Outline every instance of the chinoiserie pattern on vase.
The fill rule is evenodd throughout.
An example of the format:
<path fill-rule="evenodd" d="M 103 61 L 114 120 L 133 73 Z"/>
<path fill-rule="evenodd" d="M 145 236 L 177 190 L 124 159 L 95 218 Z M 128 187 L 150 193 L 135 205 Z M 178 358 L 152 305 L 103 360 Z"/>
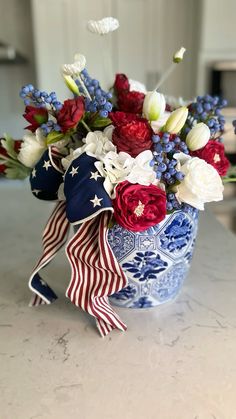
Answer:
<path fill-rule="evenodd" d="M 114 304 L 119 306 L 131 308 L 146 308 L 153 307 L 168 301 L 176 297 L 180 290 L 188 272 L 194 248 L 198 225 L 198 211 L 189 205 L 185 205 L 182 209 L 169 215 L 159 224 L 145 231 L 138 233 L 131 232 L 118 225 L 109 230 L 108 236 L 108 240 L 117 259 L 128 278 L 129 285 L 118 293 L 114 294 L 110 297 L 110 301 Z"/>

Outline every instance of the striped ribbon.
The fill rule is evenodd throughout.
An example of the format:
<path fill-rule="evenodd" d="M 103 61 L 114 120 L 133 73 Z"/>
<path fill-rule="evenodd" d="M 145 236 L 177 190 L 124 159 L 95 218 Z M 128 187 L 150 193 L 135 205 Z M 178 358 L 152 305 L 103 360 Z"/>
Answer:
<path fill-rule="evenodd" d="M 71 279 L 66 295 L 74 304 L 95 317 L 98 328 L 102 337 L 106 336 L 112 329 L 116 328 L 123 331 L 127 328 L 109 304 L 108 300 L 108 296 L 118 291 L 127 285 L 127 279 L 116 259 L 107 240 L 108 225 L 112 215 L 110 211 L 106 211 L 91 220 L 84 222 L 74 236 L 69 242 L 66 248 L 66 253 L 70 263 L 72 272 Z"/>
<path fill-rule="evenodd" d="M 79 229 L 69 242 L 66 248 L 66 254 L 71 266 L 71 280 L 66 295 L 74 304 L 95 317 L 97 326 L 102 337 L 106 336 L 111 330 L 115 328 L 125 331 L 127 327 L 111 307 L 108 301 L 108 296 L 119 291 L 127 285 L 127 279 L 112 251 L 107 239 L 108 226 L 112 215 L 110 211 L 106 211 L 81 225 Z M 52 303 L 58 297 L 43 279 L 39 276 L 38 272 L 50 262 L 67 240 L 69 232 L 70 225 L 66 216 L 66 205 L 65 201 L 59 201 L 55 208 L 46 225 L 43 235 L 43 253 L 32 272 L 29 281 L 29 287 L 34 294 L 29 306 L 35 306 Z"/>
<path fill-rule="evenodd" d="M 43 253 L 33 270 L 29 280 L 29 287 L 34 294 L 32 299 L 30 302 L 30 306 L 37 306 L 43 304 L 49 304 L 53 302 L 57 297 L 53 291 L 48 285 L 45 281 L 43 281 L 38 272 L 49 263 L 60 249 L 66 242 L 68 237 L 70 224 L 67 219 L 65 209 L 66 205 L 65 201 L 59 201 L 49 219 L 44 230 L 43 235 Z"/>

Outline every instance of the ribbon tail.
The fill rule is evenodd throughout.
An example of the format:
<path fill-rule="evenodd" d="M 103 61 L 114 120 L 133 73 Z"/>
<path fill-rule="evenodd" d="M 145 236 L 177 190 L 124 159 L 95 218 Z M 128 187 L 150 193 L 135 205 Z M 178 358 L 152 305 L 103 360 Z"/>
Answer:
<path fill-rule="evenodd" d="M 53 291 L 48 285 L 40 276 L 38 272 L 50 262 L 58 252 L 67 240 L 70 224 L 66 217 L 65 207 L 66 205 L 64 201 L 59 201 L 56 206 L 47 223 L 44 230 L 43 235 L 42 244 L 43 242 L 43 253 L 41 257 L 35 266 L 29 279 L 29 283 L 28 284 L 30 289 L 33 293 L 33 296 L 30 302 L 29 306 L 37 306 L 43 304 L 49 304 L 53 302 L 57 297 Z"/>
<path fill-rule="evenodd" d="M 66 294 L 76 306 L 78 306 L 96 318 L 96 323 L 102 337 L 106 336 L 112 329 L 126 330 L 126 326 L 115 312 L 108 302 L 108 296 L 118 291 L 127 285 L 127 280 L 125 275 L 114 255 L 107 240 L 108 224 L 112 214 L 107 210 L 91 220 L 84 222 L 78 231 L 69 242 L 66 248 L 66 253 L 70 263 L 72 272 L 71 276 L 71 280 L 68 288 Z"/>

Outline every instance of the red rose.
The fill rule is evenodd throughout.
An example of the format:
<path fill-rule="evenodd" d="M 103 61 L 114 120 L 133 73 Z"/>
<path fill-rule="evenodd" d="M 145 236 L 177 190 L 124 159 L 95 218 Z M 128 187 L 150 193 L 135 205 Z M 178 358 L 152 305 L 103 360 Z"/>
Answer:
<path fill-rule="evenodd" d="M 166 195 L 164 191 L 155 185 L 144 186 L 139 184 L 132 184 L 127 181 L 125 181 L 118 184 L 116 188 L 116 197 L 113 201 L 114 215 L 117 222 L 119 224 L 123 227 L 128 230 L 137 232 L 145 230 L 161 222 L 166 217 Z"/>
<path fill-rule="evenodd" d="M 119 110 L 124 112 L 128 112 L 136 114 L 142 114 L 143 103 L 144 101 L 145 95 L 146 94 L 135 91 L 130 91 L 126 92 L 121 92 L 118 94 L 118 98 L 117 105 Z"/>
<path fill-rule="evenodd" d="M 57 121 L 60 126 L 63 133 L 65 133 L 70 129 L 74 128 L 83 116 L 85 109 L 83 96 L 82 98 L 81 96 L 74 99 L 69 99 L 65 101 L 62 108 L 58 113 L 57 117 Z"/>
<path fill-rule="evenodd" d="M 109 113 L 109 117 L 112 121 L 115 126 L 123 125 L 123 124 L 134 121 L 139 119 L 141 118 L 136 115 L 131 113 L 127 113 L 119 111 L 115 111 L 117 112 L 111 112 Z"/>
<path fill-rule="evenodd" d="M 32 125 L 27 126 L 26 129 L 28 129 L 32 131 L 33 132 L 35 132 L 38 127 L 44 123 L 48 121 L 48 111 L 44 108 L 39 108 L 31 106 L 26 106 L 25 110 L 25 114 L 22 116 Z"/>
<path fill-rule="evenodd" d="M 208 163 L 210 164 L 216 169 L 220 176 L 225 176 L 229 168 L 230 164 L 229 160 L 226 158 L 225 154 L 224 145 L 214 140 L 209 140 L 207 144 L 202 149 L 192 152 L 191 155 L 194 156 L 198 157 L 204 160 Z"/>
<path fill-rule="evenodd" d="M 123 90 L 129 91 L 130 86 L 129 81 L 126 75 L 124 74 L 116 74 L 115 82 L 114 84 L 114 88 L 118 94 L 121 91 L 125 91 Z"/>
<path fill-rule="evenodd" d="M 127 152 L 130 156 L 135 157 L 143 151 L 146 150 L 151 149 L 152 145 L 152 131 L 149 125 L 147 120 L 143 118 L 138 118 L 138 119 L 116 126 L 113 132 L 112 137 L 113 142 L 117 147 L 118 152 L 122 151 Z"/>

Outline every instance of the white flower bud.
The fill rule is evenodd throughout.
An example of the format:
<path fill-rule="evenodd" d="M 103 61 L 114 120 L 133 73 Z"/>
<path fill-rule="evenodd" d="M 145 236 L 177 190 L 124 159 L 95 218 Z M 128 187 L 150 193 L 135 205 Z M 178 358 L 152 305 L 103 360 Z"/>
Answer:
<path fill-rule="evenodd" d="M 165 130 L 172 134 L 176 134 L 180 132 L 180 131 L 183 127 L 186 121 L 188 115 L 188 111 L 187 107 L 181 107 L 172 112 L 168 119 L 164 128 Z"/>
<path fill-rule="evenodd" d="M 182 61 L 183 59 L 184 54 L 186 50 L 184 47 L 182 47 L 174 54 L 173 58 L 173 62 L 178 63 Z"/>
<path fill-rule="evenodd" d="M 205 146 L 208 142 L 210 138 L 210 130 L 208 126 L 204 123 L 203 124 L 202 122 L 197 124 L 191 129 L 187 135 L 186 139 L 186 143 L 190 151 L 195 151 Z"/>
<path fill-rule="evenodd" d="M 163 114 L 165 110 L 166 104 L 164 95 L 159 93 L 155 91 L 151 91 L 146 94 L 143 105 L 143 115 L 150 121 L 155 121 L 159 119 Z"/>

